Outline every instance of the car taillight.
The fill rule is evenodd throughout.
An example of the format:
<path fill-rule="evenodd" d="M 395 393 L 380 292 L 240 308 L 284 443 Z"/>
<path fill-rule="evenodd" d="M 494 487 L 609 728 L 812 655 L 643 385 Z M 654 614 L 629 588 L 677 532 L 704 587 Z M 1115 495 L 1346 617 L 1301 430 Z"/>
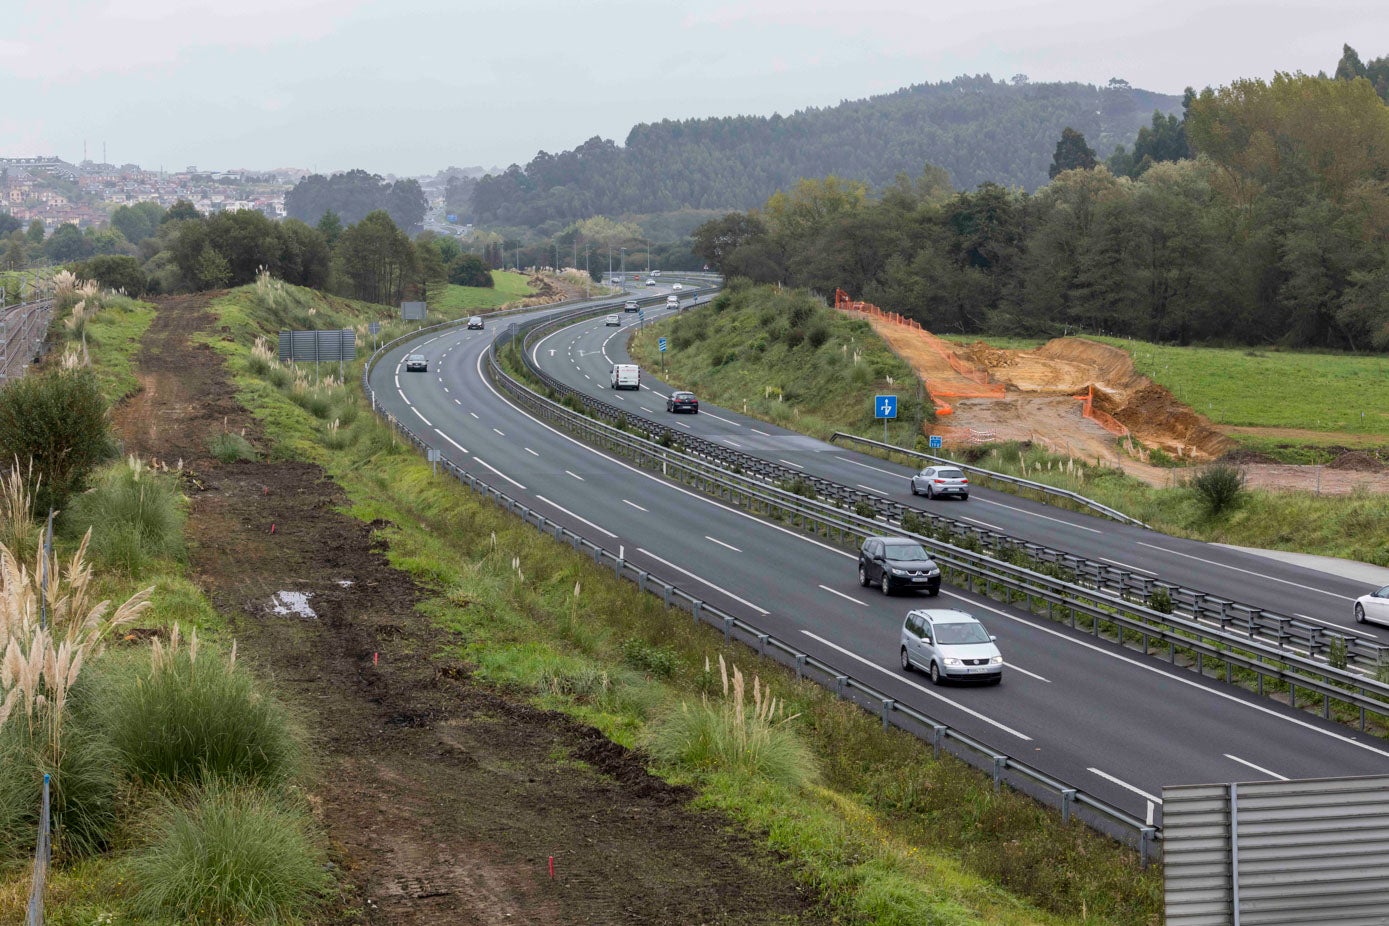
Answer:
<path fill-rule="evenodd" d="M 945 484 L 945 480 L 937 478 L 934 481 L 935 484 Z"/>
<path fill-rule="evenodd" d="M 962 483 L 964 484 L 968 484 L 969 480 L 966 478 L 962 478 Z"/>

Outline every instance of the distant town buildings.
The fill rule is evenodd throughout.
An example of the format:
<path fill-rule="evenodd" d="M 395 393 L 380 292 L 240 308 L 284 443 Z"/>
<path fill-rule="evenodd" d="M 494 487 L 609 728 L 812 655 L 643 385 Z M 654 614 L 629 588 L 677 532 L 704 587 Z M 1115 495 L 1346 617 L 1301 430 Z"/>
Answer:
<path fill-rule="evenodd" d="M 76 166 L 55 157 L 0 158 L 0 208 L 27 224 L 36 218 L 42 221 L 49 232 L 68 222 L 83 227 L 105 224 L 116 208 L 150 201 L 167 208 L 180 200 L 189 200 L 203 215 L 223 211 L 257 210 L 275 219 L 285 217 L 284 195 L 307 171 L 296 169 L 265 171 L 232 170 L 200 173 L 193 166 L 179 173 L 146 170 L 135 164 L 115 165 L 84 161 Z"/>

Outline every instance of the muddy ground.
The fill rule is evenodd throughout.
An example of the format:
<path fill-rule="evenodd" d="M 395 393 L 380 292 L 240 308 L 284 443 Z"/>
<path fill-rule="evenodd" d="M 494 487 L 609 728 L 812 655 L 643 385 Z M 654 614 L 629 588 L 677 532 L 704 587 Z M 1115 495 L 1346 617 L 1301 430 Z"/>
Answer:
<path fill-rule="evenodd" d="M 213 326 L 206 296 L 164 298 L 137 360 L 142 391 L 117 409 L 114 419 L 127 451 L 185 465 L 192 504 L 189 528 L 195 577 L 230 622 L 244 657 L 298 709 L 318 755 L 313 797 L 347 887 L 321 922 L 387 924 L 700 924 L 830 923 L 834 918 L 765 847 L 718 815 L 691 809 L 692 793 L 648 776 L 640 756 L 610 742 L 596 730 L 472 683 L 463 664 L 437 655 L 451 640 L 414 609 L 424 592 L 389 564 L 372 528 L 337 512 L 345 496 L 318 466 L 299 463 L 216 463 L 207 454 L 207 439 L 223 428 L 242 432 L 262 450 L 266 447 L 253 419 L 237 404 L 216 352 L 192 345 L 190 337 Z M 272 598 L 280 591 L 304 592 L 314 617 L 274 613 Z"/>

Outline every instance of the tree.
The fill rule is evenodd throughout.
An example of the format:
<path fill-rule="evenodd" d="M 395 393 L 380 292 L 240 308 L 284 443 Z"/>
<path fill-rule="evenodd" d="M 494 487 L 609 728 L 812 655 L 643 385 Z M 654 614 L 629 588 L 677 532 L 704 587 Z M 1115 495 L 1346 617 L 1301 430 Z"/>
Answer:
<path fill-rule="evenodd" d="M 204 243 L 193 267 L 192 281 L 198 291 L 225 288 L 232 281 L 232 269 L 226 258 L 208 243 Z"/>
<path fill-rule="evenodd" d="M 709 266 L 725 274 L 729 259 L 735 251 L 757 240 L 766 238 L 768 233 L 766 224 L 757 215 L 749 213 L 728 213 L 722 217 L 705 223 L 697 228 L 693 235 L 692 250 L 704 259 Z"/>
<path fill-rule="evenodd" d="M 286 218 L 278 227 L 282 241 L 280 256 L 280 276 L 285 282 L 322 290 L 327 286 L 331 265 L 331 249 L 324 235 L 318 230 L 298 220 Z"/>
<path fill-rule="evenodd" d="M 73 270 L 79 278 L 97 281 L 103 289 L 119 290 L 134 298 L 143 294 L 147 286 L 147 277 L 136 258 L 123 255 L 99 255 L 77 265 Z"/>
<path fill-rule="evenodd" d="M 477 255 L 469 253 L 463 253 L 456 257 L 449 266 L 449 282 L 457 285 L 473 287 L 493 287 L 494 283 L 490 272 L 486 267 L 482 259 Z"/>
<path fill-rule="evenodd" d="M 94 251 L 90 241 L 85 237 L 75 224 L 68 223 L 60 226 L 44 244 L 44 254 L 49 260 L 59 263 L 79 260 L 92 255 Z"/>
<path fill-rule="evenodd" d="M 0 237 L 7 237 L 13 232 L 22 229 L 22 223 L 10 213 L 6 212 L 0 212 Z"/>
<path fill-rule="evenodd" d="M 394 182 L 385 194 L 383 207 L 392 218 L 398 227 L 409 233 L 417 233 L 422 226 L 428 207 L 428 202 L 418 181 L 412 178 Z"/>
<path fill-rule="evenodd" d="M 156 203 L 140 203 L 133 206 L 118 206 L 111 215 L 110 224 L 121 232 L 130 243 L 136 244 L 155 235 L 165 215 L 165 210 Z"/>
<path fill-rule="evenodd" d="M 29 262 L 27 240 L 21 232 L 14 232 L 10 236 L 0 257 L 0 269 L 9 270 L 18 270 L 26 268 Z"/>
<path fill-rule="evenodd" d="M 1346 43 L 1343 47 L 1343 54 L 1339 62 L 1334 75 L 1336 79 L 1348 81 L 1367 76 L 1367 71 L 1358 54 L 1351 46 Z"/>
<path fill-rule="evenodd" d="M 406 286 L 418 277 L 418 265 L 413 245 L 408 236 L 401 232 L 383 209 L 368 214 L 359 222 L 348 227 L 339 240 L 334 256 L 343 279 L 347 281 L 350 295 L 354 298 L 392 306 L 401 300 Z"/>
<path fill-rule="evenodd" d="M 1084 135 L 1067 126 L 1063 131 L 1054 153 L 1052 163 L 1048 171 L 1048 177 L 1054 179 L 1059 173 L 1069 170 L 1094 168 L 1097 162 L 1094 151 L 1087 145 Z"/>
<path fill-rule="evenodd" d="M 161 220 L 161 224 L 169 222 L 195 220 L 203 217 L 189 200 L 180 199 L 166 212 Z"/>
<path fill-rule="evenodd" d="M 335 246 L 343 230 L 342 222 L 338 214 L 330 209 L 325 211 L 315 226 L 324 239 L 330 250 Z"/>
<path fill-rule="evenodd" d="M 43 246 L 46 235 L 46 230 L 43 221 L 39 219 L 33 219 L 27 228 L 26 235 L 29 244 L 39 247 Z"/>

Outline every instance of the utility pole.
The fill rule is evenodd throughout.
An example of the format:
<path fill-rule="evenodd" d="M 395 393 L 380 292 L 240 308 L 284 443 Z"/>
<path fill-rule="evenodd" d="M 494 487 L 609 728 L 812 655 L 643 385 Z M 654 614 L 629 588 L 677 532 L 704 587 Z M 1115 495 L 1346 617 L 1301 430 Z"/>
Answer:
<path fill-rule="evenodd" d="M 621 262 L 620 267 L 620 273 L 623 277 L 625 284 L 625 257 L 626 247 L 620 247 L 620 258 Z"/>

